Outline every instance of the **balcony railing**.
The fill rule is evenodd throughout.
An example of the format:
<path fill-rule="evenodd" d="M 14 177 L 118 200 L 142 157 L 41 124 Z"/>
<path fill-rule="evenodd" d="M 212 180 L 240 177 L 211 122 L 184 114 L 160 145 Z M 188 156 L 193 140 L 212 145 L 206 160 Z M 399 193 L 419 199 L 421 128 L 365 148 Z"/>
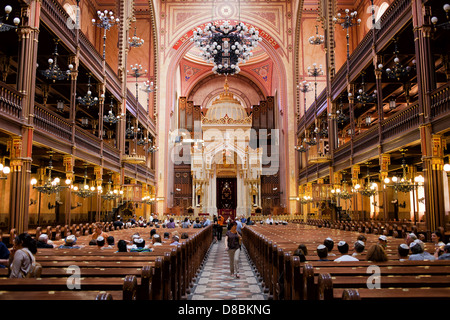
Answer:
<path fill-rule="evenodd" d="M 65 44 L 70 46 L 73 51 L 76 46 L 75 42 L 76 40 L 74 24 L 67 12 L 65 10 L 58 1 L 54 0 L 43 0 L 41 4 L 42 17 L 52 31 L 56 33 L 60 38 L 64 40 Z"/>
<path fill-rule="evenodd" d="M 23 95 L 11 87 L 4 83 L 0 81 L 0 113 L 5 114 L 13 118 L 20 120 L 22 113 L 22 105 Z"/>
<path fill-rule="evenodd" d="M 34 125 L 36 129 L 41 130 L 57 138 L 70 142 L 72 135 L 72 125 L 59 115 L 53 112 L 42 106 L 36 104 L 34 108 Z"/>
<path fill-rule="evenodd" d="M 450 111 L 450 83 L 447 83 L 447 84 L 436 89 L 431 93 L 431 116 L 432 118 L 436 118 L 443 114 L 448 114 Z"/>
<path fill-rule="evenodd" d="M 100 143 L 100 139 L 97 137 L 87 132 L 80 128 L 76 127 L 75 130 L 75 143 L 77 147 L 77 148 L 81 148 L 84 149 L 90 153 L 98 155 L 100 155 L 101 148 Z"/>
<path fill-rule="evenodd" d="M 399 112 L 390 118 L 387 119 L 382 122 L 382 137 L 384 141 L 398 135 L 403 134 L 408 131 L 412 129 L 417 129 L 420 123 L 419 112 L 419 107 L 417 102 L 405 109 Z"/>

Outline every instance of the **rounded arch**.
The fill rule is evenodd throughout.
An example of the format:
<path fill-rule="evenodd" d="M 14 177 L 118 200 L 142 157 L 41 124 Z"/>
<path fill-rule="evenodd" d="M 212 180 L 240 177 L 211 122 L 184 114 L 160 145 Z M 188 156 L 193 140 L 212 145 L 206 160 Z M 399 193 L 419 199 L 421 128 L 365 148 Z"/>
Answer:
<path fill-rule="evenodd" d="M 274 66 L 274 70 L 277 70 L 278 82 L 278 94 L 279 98 L 280 106 L 286 106 L 288 101 L 286 88 L 287 82 L 287 76 L 283 61 L 282 60 L 280 55 L 275 48 L 267 40 L 263 38 L 260 46 L 265 50 L 269 57 L 273 62 Z M 178 65 L 180 64 L 181 60 L 186 54 L 193 46 L 193 42 L 186 40 L 177 48 L 175 54 L 171 58 L 168 64 L 168 70 L 175 70 Z M 173 96 L 175 90 L 173 80 L 171 77 L 167 77 L 166 80 L 166 96 Z M 186 30 L 191 30 L 192 26 L 185 29 Z M 193 26 L 197 26 L 199 22 L 196 22 Z M 203 21 L 208 24 L 209 20 L 208 20 Z M 269 95 L 273 94 L 270 91 L 268 94 Z M 277 89 L 276 87 L 271 90 Z M 247 21 L 241 21 L 245 23 Z M 255 27 L 259 27 L 256 24 Z M 253 81 L 256 83 L 258 81 Z"/>

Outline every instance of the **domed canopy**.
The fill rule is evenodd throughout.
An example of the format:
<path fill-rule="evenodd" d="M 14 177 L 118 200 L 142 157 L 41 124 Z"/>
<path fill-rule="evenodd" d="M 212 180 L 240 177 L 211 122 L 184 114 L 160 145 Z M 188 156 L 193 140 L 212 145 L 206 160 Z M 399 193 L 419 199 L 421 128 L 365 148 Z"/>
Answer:
<path fill-rule="evenodd" d="M 209 120 L 218 120 L 223 118 L 226 116 L 234 120 L 243 120 L 248 117 L 248 115 L 245 109 L 238 100 L 234 98 L 232 93 L 229 92 L 229 85 L 226 79 L 224 87 L 224 92 L 220 94 L 220 97 L 212 102 L 212 105 L 208 109 L 205 117 Z"/>

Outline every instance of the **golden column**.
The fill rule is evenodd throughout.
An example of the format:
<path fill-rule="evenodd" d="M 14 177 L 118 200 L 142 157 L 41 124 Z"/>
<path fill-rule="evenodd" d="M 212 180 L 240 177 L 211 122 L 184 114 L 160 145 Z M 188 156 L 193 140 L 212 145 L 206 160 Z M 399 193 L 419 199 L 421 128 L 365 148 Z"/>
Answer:
<path fill-rule="evenodd" d="M 352 179 L 352 188 L 356 190 L 353 194 L 353 210 L 359 217 L 358 210 L 358 193 L 355 187 L 359 183 L 360 165 L 353 165 L 351 169 Z"/>
<path fill-rule="evenodd" d="M 422 126 L 421 128 L 422 148 L 425 184 L 425 217 L 427 230 L 430 234 L 439 227 L 445 227 L 445 214 L 443 178 L 444 155 L 445 141 L 444 137 L 441 135 L 434 135 L 430 133 L 431 129 L 430 126 Z"/>
<path fill-rule="evenodd" d="M 71 223 L 71 194 L 72 188 L 71 188 L 75 179 L 74 178 L 74 163 L 75 159 L 74 156 L 70 155 L 65 155 L 63 158 L 63 164 L 65 168 L 66 179 L 70 180 L 71 184 L 64 193 L 65 193 L 64 207 L 65 219 L 65 225 L 70 225 Z"/>
<path fill-rule="evenodd" d="M 10 188 L 10 229 L 16 229 L 18 234 L 28 231 L 30 192 L 30 182 L 31 166 L 30 157 L 24 157 L 24 153 L 28 153 L 29 148 L 23 149 L 23 142 L 22 137 L 13 137 L 11 140 L 7 141 L 7 149 L 10 153 L 10 164 L 11 172 L 10 177 L 11 181 Z"/>
<path fill-rule="evenodd" d="M 391 158 L 389 154 L 381 154 L 380 157 L 380 179 L 382 186 L 383 184 L 385 179 L 388 178 L 389 172 L 389 166 L 391 162 Z M 388 201 L 388 195 L 387 191 L 384 187 L 383 190 L 383 219 L 386 220 L 388 219 L 388 208 L 389 210 Z"/>
<path fill-rule="evenodd" d="M 95 166 L 94 169 L 94 173 L 96 180 L 95 179 L 96 183 L 97 199 L 96 197 L 97 205 L 95 221 L 100 221 L 100 215 L 102 207 L 101 206 L 101 195 L 102 191 L 101 190 L 102 184 L 103 178 L 102 180 L 103 172 L 103 168 L 100 166 Z"/>

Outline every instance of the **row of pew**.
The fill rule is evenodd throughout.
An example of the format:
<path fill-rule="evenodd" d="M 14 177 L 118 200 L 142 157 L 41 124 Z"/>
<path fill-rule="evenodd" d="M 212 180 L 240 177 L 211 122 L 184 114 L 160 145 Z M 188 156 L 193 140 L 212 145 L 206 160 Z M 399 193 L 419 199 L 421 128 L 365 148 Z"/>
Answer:
<path fill-rule="evenodd" d="M 382 234 L 396 238 L 404 238 L 409 233 L 415 233 L 416 235 L 423 234 L 425 238 L 429 237 L 426 227 L 424 223 L 414 223 L 410 221 L 389 221 L 385 222 L 375 221 L 335 221 L 324 219 L 310 219 L 306 222 L 300 222 L 303 223 L 319 227 L 338 229 L 349 231 L 357 231 L 361 233 L 372 233 L 381 235 Z M 445 231 L 445 227 L 439 227 L 437 231 L 441 232 L 442 235 L 447 236 L 450 234 Z"/>
<path fill-rule="evenodd" d="M 356 231 L 349 231 L 338 229 L 326 229 L 315 226 L 302 224 L 291 224 L 287 225 L 262 225 L 246 226 L 243 230 L 243 241 L 247 254 L 253 265 L 255 271 L 269 298 L 276 300 L 364 300 L 377 299 L 381 300 L 412 299 L 450 299 L 450 260 L 420 261 L 400 260 L 397 254 L 397 246 L 405 240 L 388 236 L 388 243 L 386 250 L 389 259 L 385 262 L 373 262 L 365 260 L 365 254 L 369 246 L 376 243 L 379 235 L 371 234 L 364 234 L 367 238 L 365 251 L 358 257 L 359 261 L 343 262 L 332 261 L 340 255 L 336 247 L 338 242 L 342 240 L 346 241 L 350 247 L 350 255 L 352 246 L 360 233 Z M 316 247 L 329 237 L 335 241 L 335 246 L 331 253 L 337 255 L 328 257 L 329 261 L 318 261 Z M 293 255 L 299 244 L 305 244 L 308 250 L 305 262 L 300 262 L 300 258 Z M 429 251 L 434 252 L 433 244 L 427 243 L 425 248 Z"/>
<path fill-rule="evenodd" d="M 201 229 L 158 229 L 157 232 L 162 236 L 163 231 L 168 231 L 188 234 L 188 239 L 181 240 L 178 245 L 170 245 L 171 239 L 159 246 L 154 248 L 154 252 L 117 252 L 117 249 L 100 249 L 95 246 L 89 246 L 90 235 L 79 237 L 76 244 L 85 246 L 79 249 L 38 249 L 35 260 L 43 267 L 39 278 L 12 279 L 7 277 L 7 269 L 0 269 L 0 300 L 179 300 L 186 299 L 207 256 L 212 239 L 212 226 Z M 112 231 L 106 230 L 108 234 L 115 237 L 116 242 L 121 239 L 131 239 L 132 234 L 138 232 L 149 244 L 150 240 L 150 229 L 139 227 Z M 55 245 L 63 244 L 63 240 L 54 240 Z"/>

